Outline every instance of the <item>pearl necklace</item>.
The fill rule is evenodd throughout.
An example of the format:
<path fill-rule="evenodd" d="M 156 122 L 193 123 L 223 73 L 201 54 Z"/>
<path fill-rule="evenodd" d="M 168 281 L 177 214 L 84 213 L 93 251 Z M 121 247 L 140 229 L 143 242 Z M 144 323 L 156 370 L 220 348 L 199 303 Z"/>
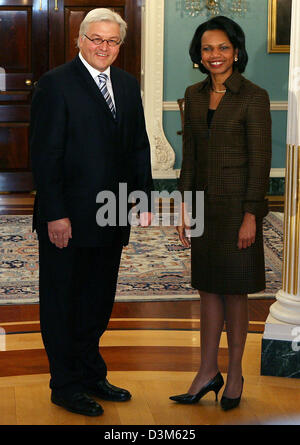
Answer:
<path fill-rule="evenodd" d="M 216 90 L 213 88 L 212 87 L 212 91 L 219 94 L 225 93 L 227 90 L 226 89 L 222 90 Z"/>

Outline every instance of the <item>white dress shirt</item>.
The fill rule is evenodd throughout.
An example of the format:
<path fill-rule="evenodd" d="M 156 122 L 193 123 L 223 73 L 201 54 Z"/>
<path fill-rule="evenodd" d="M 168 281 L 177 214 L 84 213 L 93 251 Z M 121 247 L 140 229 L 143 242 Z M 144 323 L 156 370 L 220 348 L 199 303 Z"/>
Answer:
<path fill-rule="evenodd" d="M 110 95 L 115 106 L 115 103 L 114 96 L 110 75 L 110 66 L 103 72 L 101 72 L 96 69 L 89 64 L 88 63 L 81 54 L 79 51 L 79 57 L 82 62 L 89 72 L 99 88 L 99 77 L 98 79 L 99 74 L 106 74 L 108 77 L 107 84 L 107 88 Z"/>

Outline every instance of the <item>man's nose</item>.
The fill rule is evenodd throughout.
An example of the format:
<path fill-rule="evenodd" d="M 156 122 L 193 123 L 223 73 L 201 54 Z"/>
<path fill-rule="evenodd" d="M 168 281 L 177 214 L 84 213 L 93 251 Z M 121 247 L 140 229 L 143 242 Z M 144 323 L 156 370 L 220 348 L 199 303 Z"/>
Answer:
<path fill-rule="evenodd" d="M 104 40 L 99 46 L 103 49 L 108 49 L 109 46 L 107 40 Z"/>

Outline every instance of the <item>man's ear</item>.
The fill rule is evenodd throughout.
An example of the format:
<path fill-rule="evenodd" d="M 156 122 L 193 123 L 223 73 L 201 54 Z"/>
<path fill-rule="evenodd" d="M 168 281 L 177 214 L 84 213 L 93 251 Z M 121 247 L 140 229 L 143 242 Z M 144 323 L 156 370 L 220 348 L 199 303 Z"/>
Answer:
<path fill-rule="evenodd" d="M 86 36 L 82 35 L 80 37 L 79 35 L 77 42 L 78 40 L 78 46 L 80 49 L 83 40 L 85 37 Z"/>

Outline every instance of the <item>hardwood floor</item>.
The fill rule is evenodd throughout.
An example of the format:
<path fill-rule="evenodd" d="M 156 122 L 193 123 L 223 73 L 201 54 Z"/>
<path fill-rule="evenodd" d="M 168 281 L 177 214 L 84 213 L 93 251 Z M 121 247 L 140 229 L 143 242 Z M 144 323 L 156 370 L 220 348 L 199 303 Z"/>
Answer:
<path fill-rule="evenodd" d="M 300 414 L 300 389 L 298 380 L 260 376 L 260 346 L 262 334 L 249 333 L 243 363 L 243 370 L 245 381 L 243 396 L 239 409 L 224 413 L 214 399 L 214 394 L 210 393 L 196 405 L 188 406 L 179 405 L 169 400 L 170 395 L 186 392 L 194 376 L 199 363 L 199 331 L 125 330 L 108 331 L 103 336 L 102 349 L 109 368 L 108 378 L 112 383 L 129 389 L 133 395 L 132 401 L 122 404 L 100 401 L 104 409 L 104 415 L 95 419 L 70 413 L 50 403 L 48 364 L 39 333 L 12 334 L 7 336 L 6 352 L 1 352 L 0 365 L 1 370 L 0 385 L 0 425 L 244 425 L 288 422 L 293 423 Z M 219 357 L 219 365 L 225 379 L 228 358 L 226 336 L 223 332 Z"/>
<path fill-rule="evenodd" d="M 100 402 L 104 409 L 103 417 L 91 418 L 70 413 L 50 402 L 48 363 L 41 338 L 39 320 L 39 308 L 37 304 L 0 306 L 0 393 L 0 425 L 74 425 L 78 426 L 171 425 L 183 426 L 218 425 L 300 424 L 300 386 L 297 379 L 269 377 L 260 375 L 261 340 L 272 299 L 249 299 L 249 330 L 243 363 L 245 383 L 242 400 L 238 409 L 224 413 L 214 399 L 214 393 L 210 393 L 197 404 L 192 406 L 179 405 L 169 400 L 170 395 L 186 392 L 199 366 L 200 352 L 200 305 L 198 301 L 116 303 L 109 326 L 101 341 L 101 347 L 109 369 L 108 378 L 112 383 L 129 389 L 133 395 L 132 401 L 124 403 Z M 33 197 L 7 197 L 0 195 L 0 213 L 30 214 Z M 225 379 L 228 361 L 228 351 L 225 330 L 222 335 L 219 356 L 219 367 Z"/>

